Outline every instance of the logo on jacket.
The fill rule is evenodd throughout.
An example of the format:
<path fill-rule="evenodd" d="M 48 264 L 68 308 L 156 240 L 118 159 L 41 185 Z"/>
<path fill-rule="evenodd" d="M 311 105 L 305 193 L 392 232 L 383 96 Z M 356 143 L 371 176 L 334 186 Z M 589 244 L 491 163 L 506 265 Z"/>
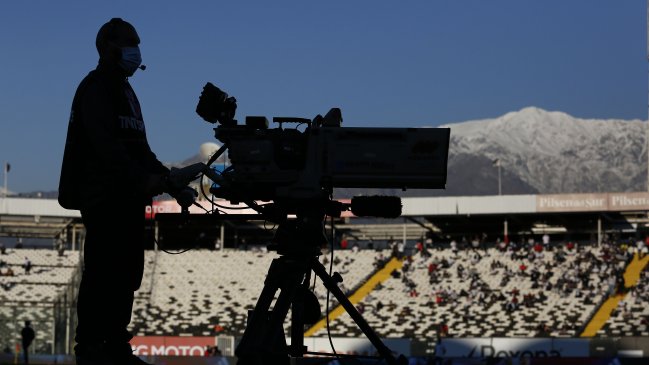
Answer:
<path fill-rule="evenodd" d="M 145 130 L 145 126 L 143 121 L 133 117 L 129 116 L 119 116 L 120 128 L 123 129 L 128 129 L 135 130 L 140 132 L 144 132 Z"/>

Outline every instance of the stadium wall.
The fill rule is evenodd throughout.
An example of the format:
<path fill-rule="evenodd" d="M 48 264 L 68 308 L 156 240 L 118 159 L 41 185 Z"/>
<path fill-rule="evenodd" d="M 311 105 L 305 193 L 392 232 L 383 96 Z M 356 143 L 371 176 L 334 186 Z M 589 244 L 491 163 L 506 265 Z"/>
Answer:
<path fill-rule="evenodd" d="M 625 192 L 621 193 L 552 194 L 542 195 L 463 196 L 455 197 L 414 197 L 402 198 L 403 208 L 402 216 L 432 216 L 436 215 L 526 213 L 618 211 L 642 211 L 649 210 L 649 192 Z M 80 217 L 79 211 L 74 210 L 68 210 L 61 208 L 56 199 L 0 198 L 0 215 L 50 216 L 55 217 Z M 147 208 L 146 214 L 150 217 L 158 213 L 171 213 L 180 212 L 180 208 L 174 200 L 154 201 L 152 206 Z M 204 213 L 202 209 L 192 206 L 189 212 L 196 213 Z M 207 208 L 211 208 L 211 203 L 201 200 L 200 204 Z M 243 211 L 234 211 L 231 213 L 254 213 L 252 209 Z M 235 207 L 227 202 L 219 200 L 220 204 Z"/>
<path fill-rule="evenodd" d="M 538 358 L 543 357 L 566 358 L 598 358 L 621 357 L 649 357 L 649 337 L 624 337 L 622 338 L 494 338 L 443 338 L 436 348 L 436 356 L 450 358 L 521 358 L 525 357 Z"/>

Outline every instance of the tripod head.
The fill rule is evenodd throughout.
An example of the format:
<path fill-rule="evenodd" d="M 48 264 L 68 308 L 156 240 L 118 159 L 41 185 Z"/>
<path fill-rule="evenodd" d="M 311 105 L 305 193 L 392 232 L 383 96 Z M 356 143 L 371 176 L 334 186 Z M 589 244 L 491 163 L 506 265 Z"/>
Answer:
<path fill-rule="evenodd" d="M 349 204 L 335 200 L 323 195 L 320 199 L 301 199 L 277 200 L 273 203 L 263 205 L 257 210 L 269 220 L 278 224 L 276 234 L 268 250 L 275 251 L 282 255 L 296 255 L 319 256 L 321 247 L 328 242 L 324 230 L 324 219 L 328 216 L 336 218 L 340 217 L 342 212 L 351 210 L 354 215 L 361 217 L 371 217 L 394 218 L 400 216 L 402 206 L 400 198 L 389 196 L 366 196 L 354 197 Z"/>

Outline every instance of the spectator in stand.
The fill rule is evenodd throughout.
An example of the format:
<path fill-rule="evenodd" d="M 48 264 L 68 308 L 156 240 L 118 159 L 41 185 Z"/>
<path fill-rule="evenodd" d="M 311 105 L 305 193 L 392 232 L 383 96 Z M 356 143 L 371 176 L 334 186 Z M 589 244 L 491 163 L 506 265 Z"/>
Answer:
<path fill-rule="evenodd" d="M 520 275 L 525 276 L 527 275 L 526 270 L 527 270 L 527 266 L 523 263 L 521 263 L 520 267 L 519 265 Z"/>
<path fill-rule="evenodd" d="M 388 307 L 388 311 L 394 311 L 396 309 L 397 305 L 391 300 L 390 300 L 387 306 Z"/>
<path fill-rule="evenodd" d="M 511 301 L 508 302 L 505 306 L 506 313 L 507 312 L 509 313 L 513 312 L 518 309 L 518 301 L 517 297 L 514 296 Z"/>
<path fill-rule="evenodd" d="M 478 237 L 479 236 L 474 236 L 474 237 L 471 242 L 471 246 L 473 250 L 478 250 L 480 247 L 480 241 Z"/>
<path fill-rule="evenodd" d="M 474 266 L 478 264 L 481 258 L 480 254 L 476 251 L 472 254 L 471 259 L 471 264 Z"/>
<path fill-rule="evenodd" d="M 645 245 L 644 241 L 640 240 L 637 240 L 636 243 L 636 251 L 640 259 L 642 259 L 643 255 L 642 250 L 642 248 L 646 246 Z"/>
<path fill-rule="evenodd" d="M 418 242 L 417 240 L 415 247 L 418 254 L 423 255 L 423 251 L 424 247 L 422 241 L 420 240 Z"/>
<path fill-rule="evenodd" d="M 518 245 L 515 241 L 511 241 L 509 242 L 508 243 L 508 251 L 512 253 L 515 253 L 519 248 L 519 243 Z"/>
<path fill-rule="evenodd" d="M 405 260 L 402 266 L 402 267 L 401 271 L 405 273 L 409 271 L 411 263 L 409 260 Z"/>
<path fill-rule="evenodd" d="M 575 244 L 571 241 L 568 241 L 566 245 L 566 249 L 567 251 L 571 251 L 575 248 Z"/>
<path fill-rule="evenodd" d="M 535 244 L 535 241 L 533 237 L 529 237 L 527 241 L 527 244 L 522 247 L 527 250 L 528 250 L 532 248 Z"/>
<path fill-rule="evenodd" d="M 25 272 L 25 274 L 29 274 L 31 270 L 32 266 L 32 264 L 28 257 L 25 257 L 25 260 L 23 264 L 23 268 Z"/>
<path fill-rule="evenodd" d="M 403 259 L 405 255 L 405 242 L 402 241 L 398 243 L 397 248 L 398 252 L 398 256 L 396 256 L 400 259 Z"/>
<path fill-rule="evenodd" d="M 464 266 L 460 263 L 459 265 L 458 263 L 457 270 L 456 268 L 458 278 L 463 278 L 464 274 Z"/>
<path fill-rule="evenodd" d="M 621 271 L 618 271 L 615 276 L 616 295 L 617 294 L 625 294 L 627 289 L 625 285 L 625 282 L 623 274 Z"/>
<path fill-rule="evenodd" d="M 450 245 L 451 250 L 454 255 L 457 255 L 458 251 L 458 247 L 457 242 L 456 240 L 451 240 Z"/>
<path fill-rule="evenodd" d="M 377 313 L 381 311 L 384 306 L 382 302 L 380 301 L 379 301 L 376 306 L 375 308 L 375 312 Z"/>
<path fill-rule="evenodd" d="M 446 323 L 442 323 L 439 327 L 439 333 L 438 337 L 448 337 L 449 335 L 449 328 L 447 324 Z"/>
<path fill-rule="evenodd" d="M 58 238 L 56 242 L 56 249 L 59 257 L 63 257 L 64 255 L 65 249 L 65 245 L 62 239 Z"/>
<path fill-rule="evenodd" d="M 504 240 L 501 241 L 500 238 L 497 238 L 496 242 L 496 246 L 500 252 L 505 252 L 507 249 L 507 242 Z"/>
<path fill-rule="evenodd" d="M 379 268 L 383 266 L 384 264 L 384 258 L 382 253 L 380 253 L 376 256 L 375 256 L 373 264 L 375 268 Z"/>
<path fill-rule="evenodd" d="M 6 253 L 6 248 L 4 244 L 5 243 L 0 242 L 0 253 L 1 255 L 5 255 Z"/>
<path fill-rule="evenodd" d="M 511 294 L 514 298 L 517 297 L 520 293 L 519 288 L 515 287 L 508 293 Z"/>
<path fill-rule="evenodd" d="M 346 237 L 343 236 L 340 242 L 340 248 L 343 249 L 343 250 L 348 248 L 348 242 L 346 238 Z"/>
<path fill-rule="evenodd" d="M 550 248 L 550 237 L 546 232 L 542 237 L 542 239 L 543 247 L 547 250 L 551 249 Z"/>
<path fill-rule="evenodd" d="M 551 333 L 551 329 L 550 328 L 547 324 L 543 323 L 542 323 L 537 326 L 537 335 L 536 333 L 535 337 L 550 337 Z"/>
<path fill-rule="evenodd" d="M 466 236 L 463 236 L 460 242 L 459 247 L 460 250 L 466 250 L 469 246 L 468 240 L 467 240 Z"/>
<path fill-rule="evenodd" d="M 389 244 L 389 248 L 391 253 L 391 257 L 396 258 L 398 257 L 398 244 L 396 240 L 392 240 Z"/>

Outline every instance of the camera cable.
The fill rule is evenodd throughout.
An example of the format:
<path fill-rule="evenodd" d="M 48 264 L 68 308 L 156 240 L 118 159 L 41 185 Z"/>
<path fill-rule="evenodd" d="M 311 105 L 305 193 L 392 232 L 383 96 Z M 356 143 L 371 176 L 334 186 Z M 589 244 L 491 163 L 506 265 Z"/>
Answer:
<path fill-rule="evenodd" d="M 326 317 L 327 333 L 329 342 L 333 353 L 336 358 L 340 361 L 340 358 L 337 353 L 334 346 L 330 330 L 330 324 L 329 317 L 330 309 L 329 311 L 330 305 L 330 291 L 331 290 L 327 289 L 326 302 Z M 329 276 L 331 276 L 333 272 L 334 250 L 334 240 L 335 242 L 333 223 L 333 217 L 330 217 L 330 226 L 331 224 L 330 231 L 331 234 L 330 239 L 330 247 L 331 245 L 330 254 L 330 261 Z"/>
<path fill-rule="evenodd" d="M 181 251 L 174 252 L 166 250 L 167 249 L 162 248 L 158 241 L 157 241 L 155 233 L 155 220 L 153 214 L 153 208 L 152 210 L 152 214 L 150 220 L 149 226 L 151 231 L 153 232 L 152 235 L 152 239 L 155 245 L 156 246 L 157 246 L 159 250 L 168 254 L 175 255 L 181 254 L 189 251 L 193 249 L 195 247 L 192 247 L 185 249 Z"/>

